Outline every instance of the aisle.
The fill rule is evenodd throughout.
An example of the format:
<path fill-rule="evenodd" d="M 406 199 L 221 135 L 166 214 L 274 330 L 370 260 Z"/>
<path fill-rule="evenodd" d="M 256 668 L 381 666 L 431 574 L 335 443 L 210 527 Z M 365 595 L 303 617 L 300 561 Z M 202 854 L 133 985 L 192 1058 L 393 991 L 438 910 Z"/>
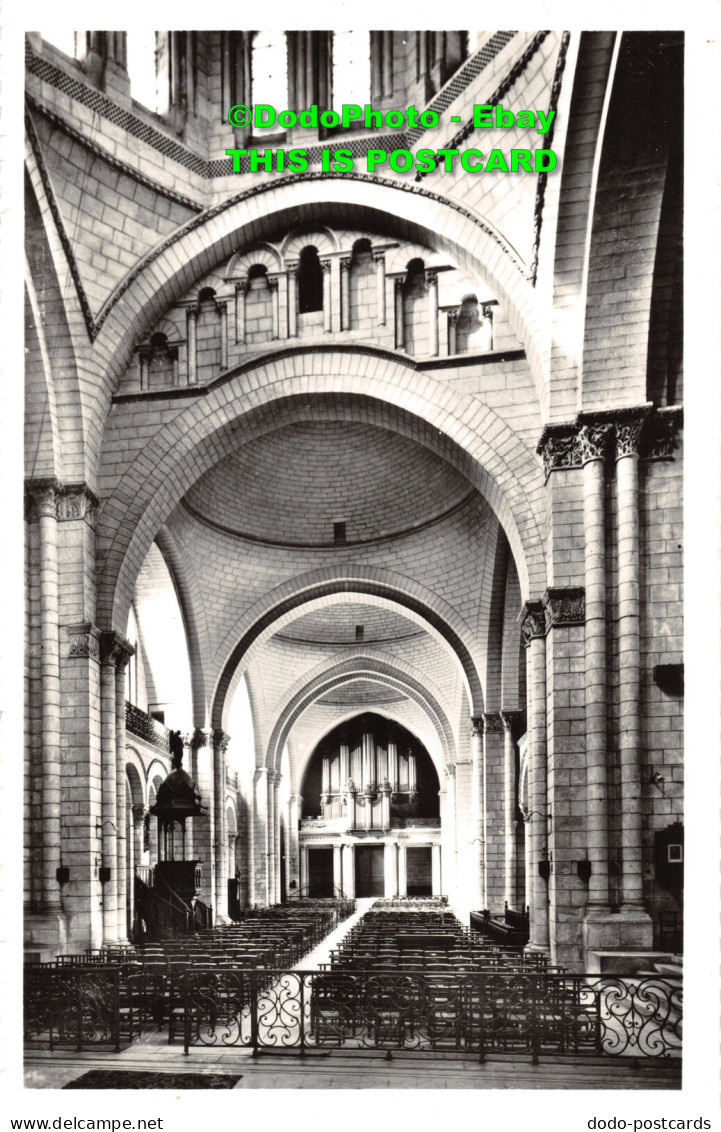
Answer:
<path fill-rule="evenodd" d="M 330 963 L 330 951 L 338 946 L 348 933 L 358 922 L 374 903 L 375 898 L 356 899 L 356 912 L 351 916 L 342 922 L 311 951 L 291 969 L 296 970 L 319 970 L 322 964 Z"/>

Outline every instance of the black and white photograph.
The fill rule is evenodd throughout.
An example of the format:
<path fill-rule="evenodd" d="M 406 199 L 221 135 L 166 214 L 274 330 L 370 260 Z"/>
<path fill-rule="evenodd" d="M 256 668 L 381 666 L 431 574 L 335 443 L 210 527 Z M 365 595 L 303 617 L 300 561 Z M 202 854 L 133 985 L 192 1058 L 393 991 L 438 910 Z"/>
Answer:
<path fill-rule="evenodd" d="M 8 919 L 18 942 L 8 969 L 23 1003 L 11 1039 L 23 1061 L 22 1115 L 91 1113 L 72 1091 L 94 1090 L 93 1116 L 113 1118 L 119 1090 L 152 1090 L 125 1128 L 180 1129 L 179 1100 L 187 1090 L 366 1090 L 396 1091 L 484 1092 L 462 1110 L 478 1121 L 477 1105 L 528 1105 L 524 1090 L 579 1093 L 568 1128 L 717 1127 L 718 971 L 718 568 L 707 552 L 688 562 L 687 527 L 718 524 L 718 454 L 711 448 L 705 511 L 684 510 L 684 452 L 700 461 L 699 388 L 708 418 L 719 417 L 718 367 L 687 347 L 689 321 L 718 290 L 718 216 L 709 215 L 707 281 L 689 280 L 687 163 L 713 181 L 715 122 L 705 152 L 687 141 L 689 71 L 720 62 L 678 10 L 657 23 L 578 29 L 469 30 L 503 9 L 416 7 L 418 22 L 460 22 L 459 30 L 290 30 L 309 13 L 285 6 L 274 30 L 155 30 L 153 7 L 128 13 L 127 30 L 79 30 L 72 8 L 24 29 L 22 171 L 17 270 L 3 270 L 2 290 L 24 291 L 13 394 L 20 408 L 11 495 L 24 585 L 12 597 L 19 628 L 12 678 L 20 724 L 3 790 L 15 824 L 4 864 L 23 893 Z M 709 569 L 701 650 L 685 645 L 684 571 Z M 701 668 L 712 681 L 707 724 L 686 732 L 684 696 Z M 197 12 L 197 22 L 262 22 L 262 8 Z M 342 7 L 327 22 L 368 23 L 367 13 Z M 95 7 L 97 22 L 124 24 L 124 10 Z M 705 1064 L 707 1096 L 686 1087 Z"/>

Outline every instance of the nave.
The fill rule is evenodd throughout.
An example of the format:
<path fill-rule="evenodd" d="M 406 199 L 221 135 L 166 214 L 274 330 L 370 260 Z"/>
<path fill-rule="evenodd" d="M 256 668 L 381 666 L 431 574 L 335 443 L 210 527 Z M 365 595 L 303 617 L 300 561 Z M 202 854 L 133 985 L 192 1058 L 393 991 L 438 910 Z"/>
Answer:
<path fill-rule="evenodd" d="M 217 1048 L 236 1053 L 365 1056 L 465 1057 L 483 1066 L 488 1060 L 520 1059 L 533 1065 L 564 1059 L 634 1065 L 645 1058 L 662 1059 L 673 1082 L 680 1053 L 680 985 L 666 972 L 650 971 L 634 977 L 574 975 L 548 963 L 547 955 L 501 945 L 462 924 L 442 898 L 372 901 L 304 901 L 251 912 L 241 922 L 200 931 L 191 937 L 62 957 L 54 964 L 30 964 L 26 972 L 26 1039 L 37 1048 L 91 1050 L 109 1046 L 117 1053 L 137 1042 L 165 1043 L 193 1057 Z"/>

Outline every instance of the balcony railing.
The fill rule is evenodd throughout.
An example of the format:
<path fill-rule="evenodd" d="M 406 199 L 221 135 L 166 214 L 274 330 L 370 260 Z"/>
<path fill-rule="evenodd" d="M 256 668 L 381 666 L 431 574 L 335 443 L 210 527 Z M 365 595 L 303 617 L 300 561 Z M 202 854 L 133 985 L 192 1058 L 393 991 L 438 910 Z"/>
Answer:
<path fill-rule="evenodd" d="M 126 700 L 125 710 L 126 730 L 165 753 L 169 753 L 169 729 L 155 720 L 148 714 L 130 702 Z"/>
<path fill-rule="evenodd" d="M 226 768 L 226 784 L 232 788 L 237 790 L 239 787 L 239 779 L 238 772 Z"/>

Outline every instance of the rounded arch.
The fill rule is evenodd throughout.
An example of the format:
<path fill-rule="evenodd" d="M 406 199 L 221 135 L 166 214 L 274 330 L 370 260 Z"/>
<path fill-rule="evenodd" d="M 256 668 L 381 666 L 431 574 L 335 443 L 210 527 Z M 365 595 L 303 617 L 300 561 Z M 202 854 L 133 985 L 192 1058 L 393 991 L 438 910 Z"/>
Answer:
<path fill-rule="evenodd" d="M 153 436 L 115 488 L 116 497 L 107 502 L 98 526 L 98 541 L 104 560 L 98 595 L 99 616 L 108 624 L 124 624 L 136 572 L 160 526 L 197 478 L 245 440 L 280 427 L 284 419 L 308 419 L 308 395 L 331 399 L 346 420 L 350 407 L 361 420 L 404 431 L 454 464 L 484 496 L 504 528 L 516 561 L 524 597 L 544 591 L 545 555 L 536 515 L 541 513 L 543 483 L 539 461 L 491 408 L 419 371 L 417 366 L 379 349 L 331 347 L 327 350 L 298 347 L 252 360 L 213 386 L 204 397 L 178 413 L 163 431 Z M 289 394 L 289 371 L 303 378 L 304 394 Z M 372 396 L 356 394 L 357 385 L 367 377 Z M 122 525 L 114 521 L 119 507 L 125 516 Z"/>
<path fill-rule="evenodd" d="M 299 231 L 296 229 L 289 234 L 282 243 L 281 248 L 283 257 L 285 261 L 297 259 L 305 247 L 312 245 L 316 248 L 319 256 L 329 255 L 338 250 L 337 240 L 333 231 L 325 227 L 315 227 Z"/>
<path fill-rule="evenodd" d="M 182 556 L 170 531 L 165 527 L 161 527 L 156 534 L 155 541 L 169 571 L 179 603 L 188 649 L 193 707 L 193 722 L 196 727 L 205 727 L 208 709 L 201 637 L 204 641 L 207 636 L 202 598 L 195 579 L 188 574 Z"/>
<path fill-rule="evenodd" d="M 135 341 L 187 291 L 188 278 L 197 278 L 228 258 L 244 243 L 270 237 L 279 230 L 316 217 L 322 209 L 330 223 L 352 209 L 359 229 L 395 234 L 451 255 L 458 265 L 483 278 L 506 311 L 511 329 L 524 346 L 535 383 L 538 403 L 543 403 L 544 382 L 550 354 L 547 323 L 542 304 L 513 248 L 483 215 L 425 188 L 400 180 L 359 175 L 307 173 L 272 179 L 211 207 L 160 242 L 114 290 L 98 315 L 96 339 L 82 375 L 94 391 L 92 430 L 102 431 L 111 397 L 128 365 Z M 100 451 L 99 436 L 89 437 L 90 451 Z"/>
<path fill-rule="evenodd" d="M 395 657 L 392 661 L 355 653 L 330 668 L 326 662 L 305 675 L 290 689 L 282 707 L 278 710 L 276 723 L 267 746 L 266 763 L 271 768 L 279 768 L 283 750 L 295 722 L 310 705 L 331 689 L 360 679 L 371 680 L 404 692 L 419 705 L 428 717 L 437 735 L 445 761 L 451 761 L 455 751 L 455 742 L 448 717 L 440 702 L 440 694 L 429 687 L 429 681 L 424 675 Z"/>
<path fill-rule="evenodd" d="M 455 655 L 462 671 L 469 699 L 476 714 L 483 711 L 483 689 L 474 658 L 474 639 L 468 627 L 447 602 L 418 583 L 384 568 L 347 564 L 343 566 L 324 568 L 293 578 L 264 595 L 249 609 L 230 631 L 225 640 L 236 642 L 230 651 L 214 691 L 211 718 L 213 728 L 223 728 L 232 684 L 237 678 L 241 663 L 252 646 L 277 632 L 282 621 L 297 615 L 299 610 L 316 601 L 324 601 L 335 595 L 353 596 L 368 595 L 390 603 L 409 614 L 448 646 Z"/>
<path fill-rule="evenodd" d="M 169 772 L 169 768 L 158 759 L 153 759 L 148 768 L 147 775 L 147 779 L 148 799 L 151 787 L 157 790 L 157 786 L 166 778 Z"/>
<path fill-rule="evenodd" d="M 126 746 L 126 777 L 130 790 L 132 803 L 147 806 L 148 802 L 147 795 L 147 778 L 142 760 L 136 749 L 130 746 Z"/>
<path fill-rule="evenodd" d="M 282 258 L 280 252 L 270 244 L 264 243 L 246 252 L 238 252 L 230 259 L 225 273 L 226 279 L 230 280 L 245 277 L 253 266 L 264 266 L 268 273 L 279 271 L 282 266 Z"/>
<path fill-rule="evenodd" d="M 366 712 L 356 706 L 350 708 L 322 726 L 311 738 L 308 750 L 302 757 L 291 762 L 291 786 L 293 791 L 298 793 L 306 770 L 315 750 L 325 737 L 344 724 L 352 721 Z M 384 704 L 381 708 L 373 709 L 373 713 L 396 723 L 414 733 L 414 729 L 402 712 Z M 418 737 L 423 743 L 432 762 L 440 783 L 442 783 L 444 759 L 439 759 L 432 744 L 428 744 L 427 739 L 418 734 Z M 437 735 L 431 724 L 431 731 Z"/>
<path fill-rule="evenodd" d="M 238 833 L 238 821 L 237 808 L 235 800 L 231 794 L 226 794 L 224 802 L 226 814 L 226 831 L 228 836 L 236 837 Z"/>

